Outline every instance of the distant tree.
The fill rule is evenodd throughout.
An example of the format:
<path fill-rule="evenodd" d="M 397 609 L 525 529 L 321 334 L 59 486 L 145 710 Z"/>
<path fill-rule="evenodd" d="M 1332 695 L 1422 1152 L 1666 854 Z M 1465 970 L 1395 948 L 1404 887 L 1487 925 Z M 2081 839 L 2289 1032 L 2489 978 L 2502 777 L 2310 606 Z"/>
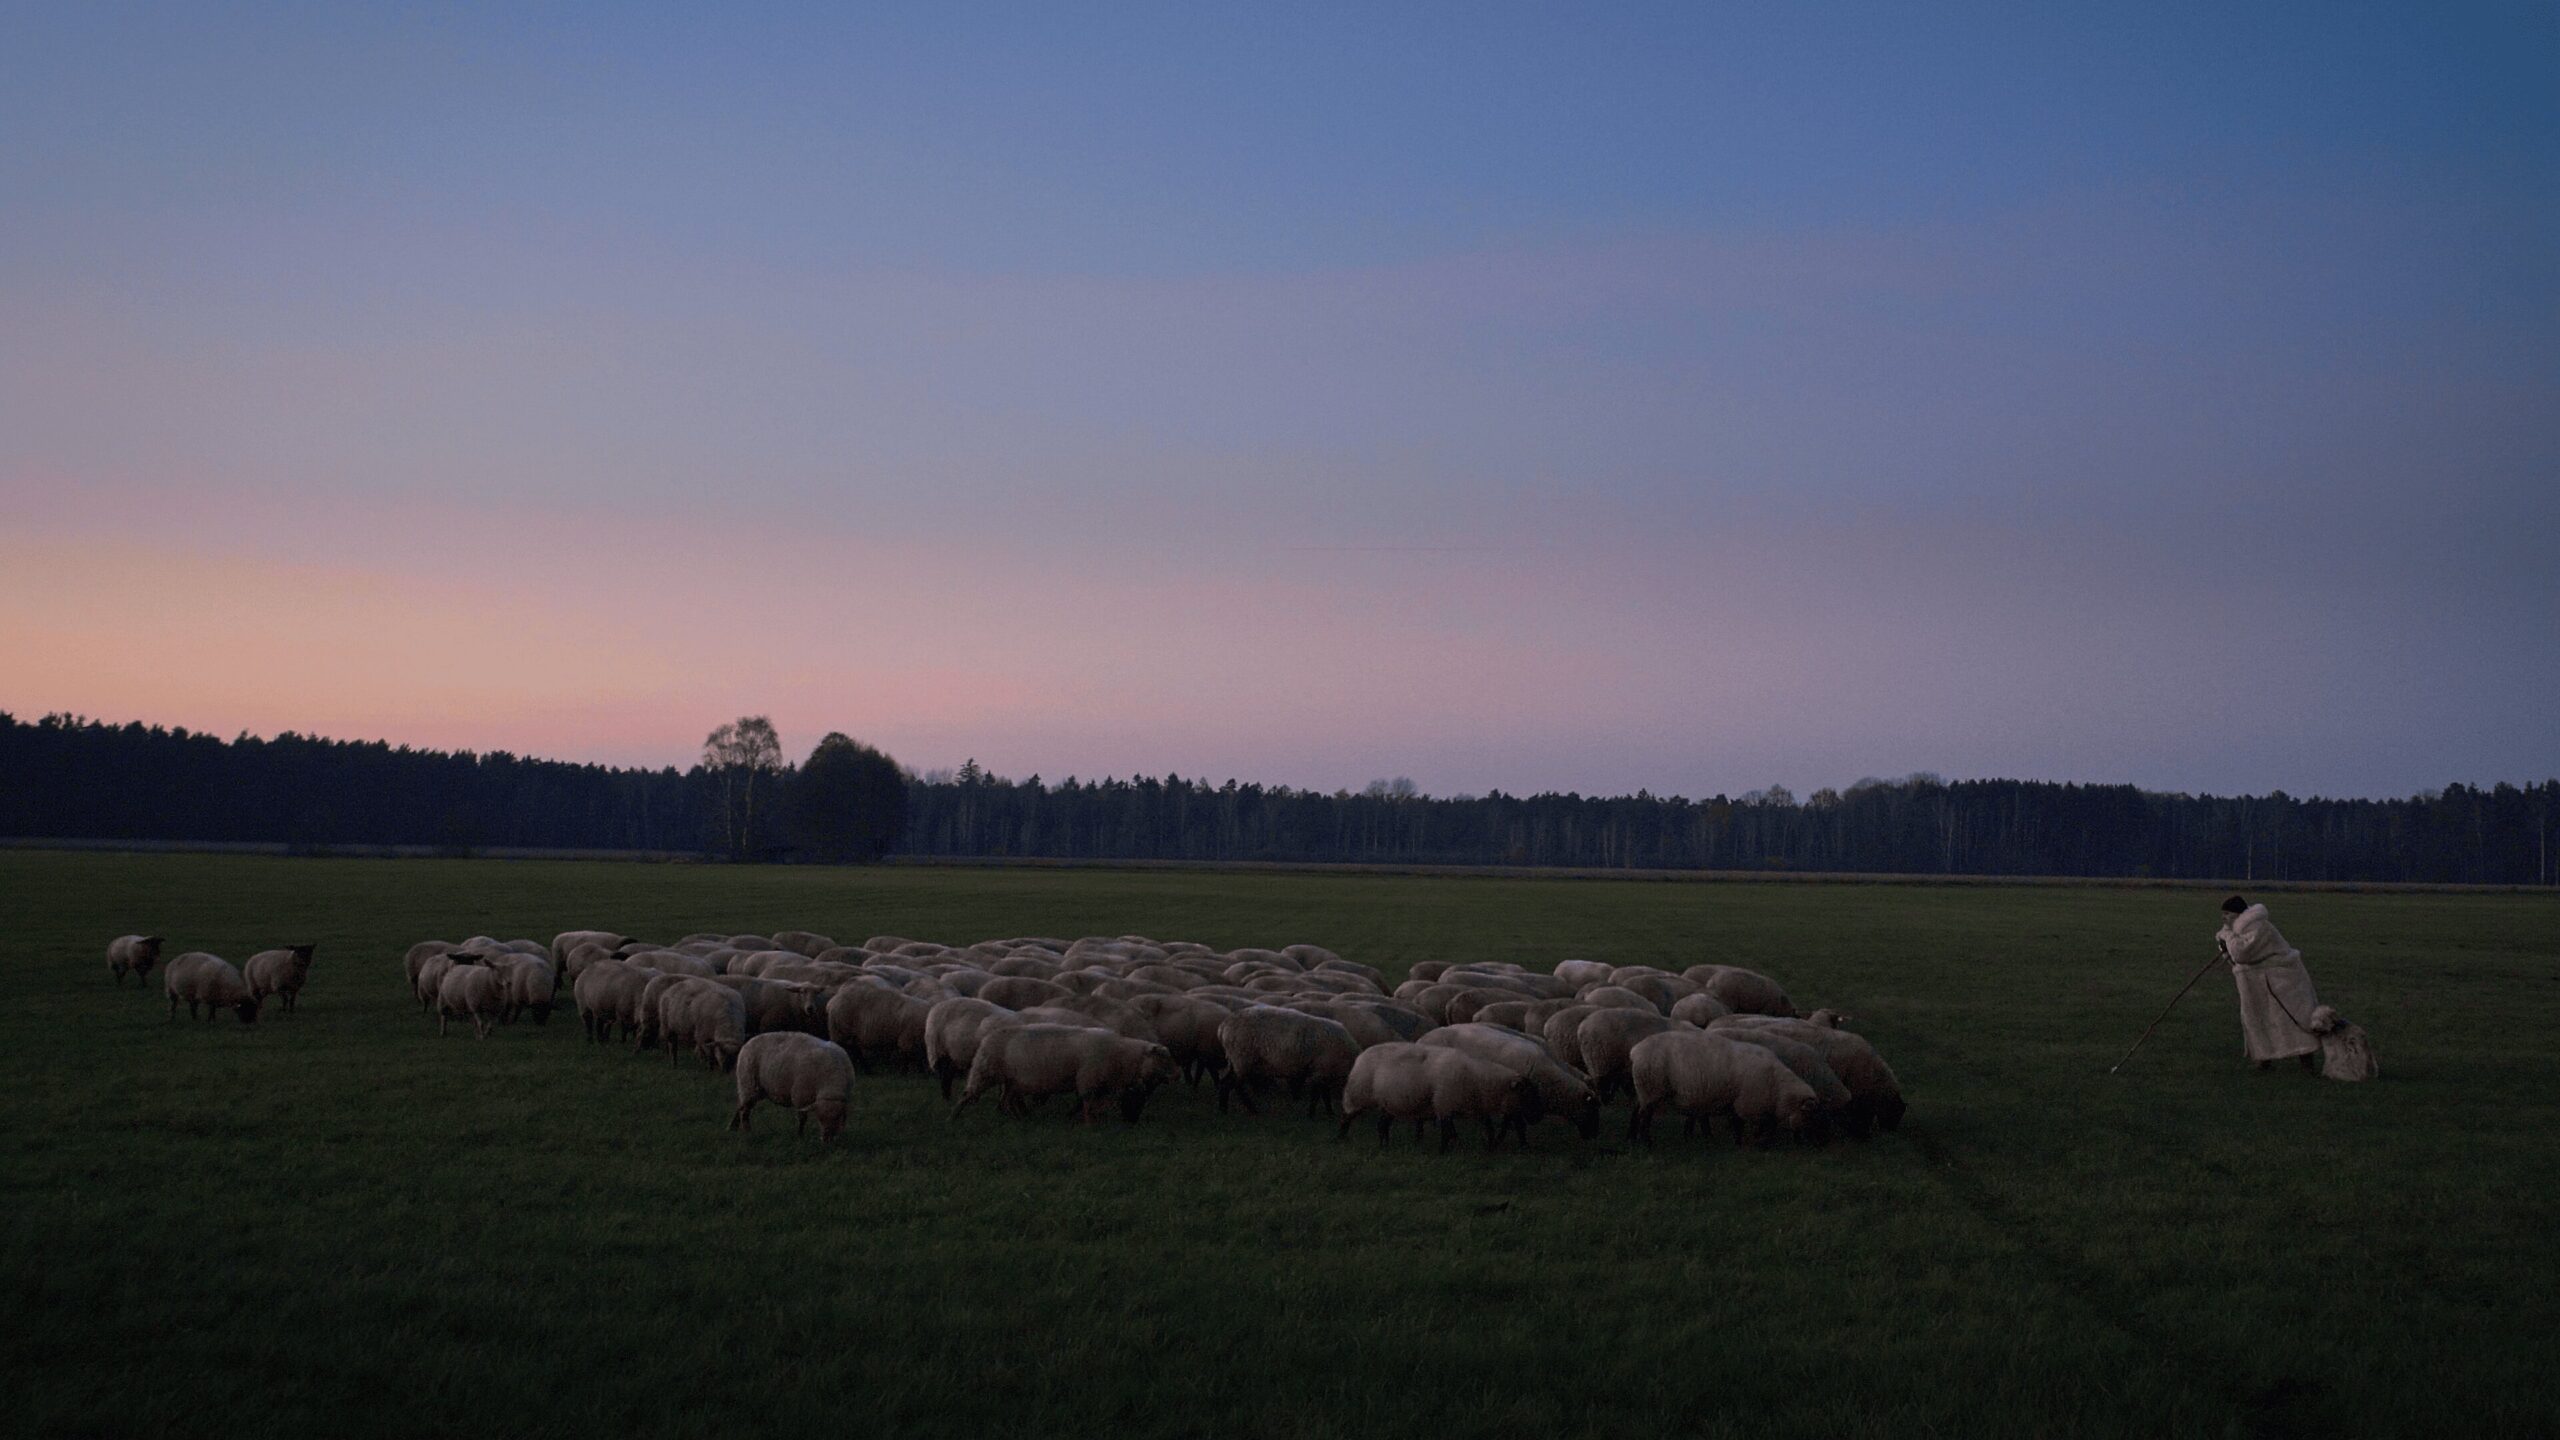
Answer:
<path fill-rule="evenodd" d="M 890 757 L 841 733 L 830 733 L 818 744 L 792 781 L 791 806 L 794 838 L 801 849 L 816 858 L 832 861 L 871 862 L 896 849 L 906 833 L 908 813 L 908 779 Z"/>
<path fill-rule="evenodd" d="M 759 777 L 772 776 L 782 770 L 782 753 L 778 735 L 769 718 L 752 715 L 718 727 L 705 738 L 702 765 L 719 778 L 722 802 L 723 838 L 733 858 L 744 858 L 753 850 L 756 801 Z"/>

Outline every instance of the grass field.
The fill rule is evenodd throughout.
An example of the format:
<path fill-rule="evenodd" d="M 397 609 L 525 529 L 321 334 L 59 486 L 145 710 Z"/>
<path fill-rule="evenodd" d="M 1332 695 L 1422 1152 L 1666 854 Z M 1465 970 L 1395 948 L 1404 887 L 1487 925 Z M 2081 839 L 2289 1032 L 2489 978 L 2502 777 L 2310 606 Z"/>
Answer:
<path fill-rule="evenodd" d="M 2229 980 L 2210 975 L 2121 1077 L 2105 1069 L 2209 950 L 2217 894 L 2191 890 L 1945 889 L 1115 872 L 768 869 L 557 863 L 305 860 L 0 853 L 0 915 L 11 943 L 5 1153 L 9 1421 L 32 1434 L 885 1434 L 925 1436 L 2548 1434 L 2560 1429 L 2560 1392 L 2545 1372 L 2560 1317 L 2560 900 L 2538 896 L 2286 894 L 2273 905 L 2325 995 L 2376 1035 L 2386 1079 L 2361 1087 L 2242 1066 Z M 1804 1002 L 1844 1005 L 1899 1071 L 1913 1111 L 1899 1135 L 1812 1151 L 1676 1142 L 1628 1151 L 1621 1103 L 1593 1145 L 1550 1123 L 1527 1154 L 1387 1149 L 1287 1113 L 1222 1118 L 1206 1093 L 1164 1092 L 1137 1127 L 1077 1128 L 1061 1106 L 1021 1123 L 981 1106 L 951 1125 L 923 1076 L 864 1078 L 843 1146 L 824 1154 L 772 1110 L 752 1137 L 727 1133 L 727 1078 L 581 1042 L 574 1019 L 440 1041 L 405 994 L 398 957 L 416 938 L 535 935 L 586 924 L 666 937 L 701 928 L 974 938 L 1135 932 L 1227 946 L 1314 941 L 1397 974 L 1420 959 L 1733 961 L 1773 972 Z M 169 1026 L 161 996 L 109 984 L 103 942 L 137 929 L 226 955 L 316 938 L 320 957 L 298 1015 Z"/>

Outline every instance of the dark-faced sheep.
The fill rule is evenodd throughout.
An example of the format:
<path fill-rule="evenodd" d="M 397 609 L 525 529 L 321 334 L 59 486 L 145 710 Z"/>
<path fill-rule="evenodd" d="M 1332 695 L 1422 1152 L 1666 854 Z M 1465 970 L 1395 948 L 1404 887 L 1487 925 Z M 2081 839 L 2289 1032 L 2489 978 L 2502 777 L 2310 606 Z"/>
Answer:
<path fill-rule="evenodd" d="M 158 960 L 165 941 L 163 937 L 155 936 L 125 935 L 111 941 L 107 948 L 106 959 L 115 983 L 120 984 L 129 972 L 147 984 L 147 976 Z"/>
<path fill-rule="evenodd" d="M 1798 1040 L 1816 1049 L 1851 1092 L 1851 1102 L 1840 1115 L 1844 1130 L 1852 1136 L 1864 1136 L 1872 1125 L 1890 1131 L 1897 1128 L 1907 1109 L 1898 1079 L 1869 1041 L 1849 1031 L 1818 1025 L 1802 1020 L 1752 1015 L 1735 1015 L 1713 1023 L 1710 1034 L 1736 1028 L 1766 1028 Z"/>
<path fill-rule="evenodd" d="M 268 995 L 280 997 L 282 1010 L 289 1014 L 297 1008 L 299 994 L 308 978 L 317 945 L 305 944 L 257 952 L 243 965 L 242 972 L 253 996 L 263 1002 Z"/>
<path fill-rule="evenodd" d="M 256 1022 L 260 1001 L 239 971 L 224 960 L 207 952 L 188 952 L 169 962 L 164 969 L 164 987 L 170 1003 L 169 1018 L 174 1022 L 178 1005 L 185 1002 L 191 1018 L 201 1013 L 208 1021 L 222 1008 L 232 1009 L 243 1025 Z"/>
<path fill-rule="evenodd" d="M 804 1133 L 811 1117 L 818 1121 L 821 1144 L 834 1141 L 843 1129 L 854 1077 L 850 1058 L 841 1047 L 818 1037 L 795 1031 L 770 1031 L 748 1038 L 737 1053 L 735 1065 L 737 1104 L 731 1122 L 732 1130 L 749 1131 L 751 1111 L 766 1098 L 786 1105 L 797 1113 L 796 1133 Z"/>

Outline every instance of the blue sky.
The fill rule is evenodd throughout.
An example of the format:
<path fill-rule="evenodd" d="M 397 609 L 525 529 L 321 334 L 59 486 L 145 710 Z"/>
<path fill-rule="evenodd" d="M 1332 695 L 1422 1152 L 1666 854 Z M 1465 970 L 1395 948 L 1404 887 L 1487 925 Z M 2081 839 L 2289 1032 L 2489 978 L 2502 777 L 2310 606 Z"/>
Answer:
<path fill-rule="evenodd" d="M 0 521 L 0 706 L 648 761 L 682 759 L 720 719 L 771 710 L 793 748 L 845 728 L 922 767 L 973 756 L 1007 773 L 1230 773 L 1328 788 L 1403 773 L 1436 790 L 1808 788 L 1908 770 L 2362 795 L 2552 771 L 2560 705 L 2560 14 L 2545 6 L 2147 8 L 1247 7 L 334 10 L 91 6 L 0 11 Z"/>

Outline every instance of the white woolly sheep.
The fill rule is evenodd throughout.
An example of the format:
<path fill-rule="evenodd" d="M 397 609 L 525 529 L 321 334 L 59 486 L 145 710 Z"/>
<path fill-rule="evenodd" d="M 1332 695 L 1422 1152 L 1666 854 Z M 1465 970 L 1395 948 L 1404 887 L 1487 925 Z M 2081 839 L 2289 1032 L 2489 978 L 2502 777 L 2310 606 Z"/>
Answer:
<path fill-rule="evenodd" d="M 1551 1113 L 1572 1126 L 1586 1140 L 1598 1135 L 1601 1101 L 1596 1089 L 1583 1074 L 1562 1064 L 1541 1040 L 1502 1027 L 1480 1023 L 1469 1023 L 1435 1029 L 1417 1042 L 1425 1046 L 1458 1050 L 1531 1080 L 1535 1094 L 1534 1103 L 1524 1115 L 1520 1138 L 1524 1148 L 1527 1142 L 1526 1123 Z"/>
<path fill-rule="evenodd" d="M 244 1025 L 255 1023 L 260 1003 L 239 971 L 224 960 L 207 952 L 187 952 L 170 961 L 163 970 L 165 991 L 169 1000 L 169 1019 L 174 1022 L 178 1005 L 185 1002 L 191 1019 L 201 1012 L 208 1021 L 222 1008 L 231 1008 Z"/>
<path fill-rule="evenodd" d="M 1765 1142 L 1779 1129 L 1801 1132 L 1820 1108 L 1816 1092 L 1767 1050 L 1710 1032 L 1682 1028 L 1647 1037 L 1636 1046 L 1629 1060 L 1637 1105 L 1630 1121 L 1630 1138 L 1650 1142 L 1653 1115 L 1665 1105 L 1678 1110 L 1708 1131 L 1718 1114 L 1732 1117 L 1737 1144 L 1751 1130 Z"/>
<path fill-rule="evenodd" d="M 317 945 L 304 944 L 258 952 L 243 963 L 242 972 L 253 996 L 263 1002 L 268 995 L 280 996 L 283 1012 L 292 1013 L 297 1007 L 299 994 L 307 980 Z"/>
<path fill-rule="evenodd" d="M 1231 1094 L 1250 1112 L 1259 1112 L 1254 1093 L 1266 1080 L 1282 1083 L 1292 1097 L 1306 1096 L 1310 1115 L 1333 1106 L 1362 1047 L 1339 1021 L 1271 1006 L 1254 1006 L 1229 1017 L 1218 1027 L 1219 1042 L 1226 1058 L 1226 1071 L 1218 1077 L 1220 1108 L 1223 1113 Z"/>
<path fill-rule="evenodd" d="M 482 963 L 458 963 L 448 966 L 439 979 L 436 1002 L 440 1037 L 448 1033 L 450 1021 L 458 1015 L 469 1020 L 479 1038 L 486 1039 L 493 1024 L 500 1019 L 506 1004 L 504 977 L 498 970 Z M 437 958 L 451 961 L 452 956 Z"/>
<path fill-rule="evenodd" d="M 1496 1148 L 1505 1130 L 1518 1130 L 1523 1136 L 1536 1091 L 1532 1079 L 1455 1049 L 1400 1042 L 1363 1050 L 1345 1082 L 1337 1140 L 1347 1136 L 1353 1123 L 1363 1115 L 1376 1115 L 1380 1145 L 1386 1145 L 1395 1120 L 1412 1120 L 1417 1142 L 1427 1121 L 1438 1123 L 1441 1151 L 1448 1150 L 1458 1120 L 1473 1118 L 1484 1122 L 1488 1149 Z"/>
<path fill-rule="evenodd" d="M 158 936 L 125 935 L 111 941 L 106 950 L 106 959 L 114 980 L 119 985 L 129 972 L 147 984 L 147 975 L 158 961 L 165 939 Z"/>
<path fill-rule="evenodd" d="M 1091 1123 L 1100 1105 L 1117 1098 L 1125 1120 L 1135 1123 L 1149 1095 L 1177 1073 L 1174 1060 L 1165 1046 L 1137 1041 L 1097 1028 L 1033 1023 L 984 1027 L 963 1093 L 951 1111 L 952 1119 L 989 1089 L 1001 1090 L 1000 1105 L 1010 1113 L 1023 1114 L 1030 1101 L 1070 1092 L 1078 1098 L 1080 1122 Z"/>
<path fill-rule="evenodd" d="M 731 1120 L 731 1130 L 749 1131 L 751 1112 L 759 1102 L 770 1098 L 793 1109 L 798 1116 L 794 1133 L 805 1133 L 809 1118 L 817 1118 L 821 1144 L 833 1142 L 843 1129 L 854 1077 L 850 1056 L 834 1043 L 799 1031 L 769 1031 L 748 1038 L 736 1054 L 735 1069 L 737 1105 Z"/>

